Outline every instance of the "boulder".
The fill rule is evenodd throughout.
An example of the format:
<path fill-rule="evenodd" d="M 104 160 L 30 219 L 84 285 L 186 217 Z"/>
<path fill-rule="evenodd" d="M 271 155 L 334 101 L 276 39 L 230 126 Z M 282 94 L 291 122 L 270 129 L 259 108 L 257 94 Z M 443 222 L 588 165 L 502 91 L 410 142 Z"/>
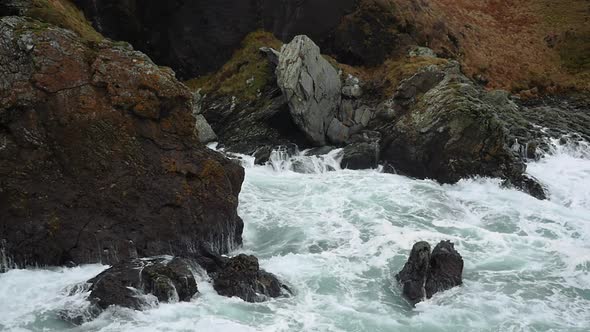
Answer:
<path fill-rule="evenodd" d="M 189 301 L 198 291 L 197 284 L 193 275 L 191 266 L 189 261 L 181 258 L 165 257 L 154 257 L 121 262 L 113 266 L 87 282 L 91 285 L 88 300 L 93 304 L 103 310 L 113 305 L 139 310 L 145 309 L 155 306 L 162 302 L 170 302 Z"/>
<path fill-rule="evenodd" d="M 318 146 L 326 145 L 326 132 L 340 104 L 341 96 L 341 83 L 339 75 L 335 68 L 321 55 L 319 47 L 309 38 L 301 35 L 296 37 L 288 44 L 282 47 L 276 72 L 278 84 L 287 100 L 292 118 L 296 125 L 304 132 L 311 143 Z"/>
<path fill-rule="evenodd" d="M 431 253 L 431 246 L 426 242 L 419 242 L 414 245 L 411 251 L 410 256 L 403 268 L 396 276 L 396 280 L 400 283 L 404 297 L 413 305 L 427 298 L 431 298 L 435 293 L 447 290 L 462 284 L 463 260 L 461 256 L 454 248 L 454 244 L 449 241 L 441 241 Z"/>
<path fill-rule="evenodd" d="M 260 269 L 257 257 L 241 254 L 223 262 L 223 263 L 212 275 L 214 289 L 221 295 L 229 297 L 238 297 L 248 302 L 260 302 L 269 298 L 278 297 L 289 293 L 288 288 L 284 285 L 272 274 Z"/>
<path fill-rule="evenodd" d="M 2 17 L 0 23 L 0 226 L 6 256 L 19 265 L 61 265 L 71 261 L 76 264 L 100 262 L 111 265 L 132 256 L 147 257 L 156 255 L 189 253 L 196 245 L 205 244 L 218 253 L 225 253 L 241 244 L 243 223 L 237 214 L 238 197 L 244 174 L 242 167 L 201 144 L 195 134 L 195 121 L 192 114 L 193 96 L 186 86 L 176 80 L 171 70 L 154 64 L 148 57 L 124 44 L 107 41 L 88 43 L 72 32 L 46 24 L 17 17 Z"/>

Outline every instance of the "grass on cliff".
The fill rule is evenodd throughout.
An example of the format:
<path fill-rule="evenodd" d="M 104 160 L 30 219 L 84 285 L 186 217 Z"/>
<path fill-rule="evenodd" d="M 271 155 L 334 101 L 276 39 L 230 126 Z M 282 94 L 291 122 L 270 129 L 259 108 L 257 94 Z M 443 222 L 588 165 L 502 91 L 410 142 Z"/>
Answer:
<path fill-rule="evenodd" d="M 196 91 L 200 89 L 204 94 L 218 93 L 224 95 L 231 95 L 244 100 L 255 100 L 259 92 L 274 78 L 271 66 L 265 55 L 258 50 L 262 47 L 272 47 L 278 51 L 283 44 L 270 33 L 263 31 L 256 31 L 249 34 L 243 41 L 240 49 L 235 52 L 232 57 L 221 69 L 214 73 L 196 78 L 185 82 L 192 90 Z"/>
<path fill-rule="evenodd" d="M 87 41 L 94 42 L 102 40 L 103 36 L 95 30 L 82 13 L 70 0 L 32 0 L 31 8 L 29 8 L 26 14 L 31 17 L 43 22 L 55 25 L 72 31 L 76 33 L 83 39 Z"/>

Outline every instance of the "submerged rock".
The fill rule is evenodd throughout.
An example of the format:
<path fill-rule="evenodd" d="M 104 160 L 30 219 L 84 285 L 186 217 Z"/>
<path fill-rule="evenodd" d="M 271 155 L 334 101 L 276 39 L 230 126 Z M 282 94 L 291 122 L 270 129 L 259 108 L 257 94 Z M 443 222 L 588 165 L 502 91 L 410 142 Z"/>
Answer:
<path fill-rule="evenodd" d="M 340 104 L 341 96 L 341 82 L 338 72 L 329 62 L 322 57 L 319 47 L 310 39 L 306 36 L 297 36 L 288 44 L 283 46 L 279 59 L 279 64 L 276 70 L 278 84 L 286 98 L 289 105 L 291 115 L 296 125 L 304 132 L 311 143 L 321 146 L 326 144 L 326 133 L 333 119 Z"/>
<path fill-rule="evenodd" d="M 119 263 L 110 268 L 88 281 L 90 289 L 89 301 L 103 310 L 113 305 L 139 310 L 145 309 L 155 306 L 162 302 L 170 302 L 189 301 L 198 291 L 197 284 L 193 275 L 189 261 L 181 258 L 163 257 L 139 259 Z"/>
<path fill-rule="evenodd" d="M 229 297 L 238 297 L 248 302 L 260 302 L 272 297 L 287 296 L 291 294 L 290 289 L 285 285 L 274 275 L 263 270 L 259 266 L 258 259 L 254 256 L 241 254 L 231 258 L 224 257 L 213 253 L 208 248 L 201 248 L 199 254 L 192 256 L 206 271 L 211 278 L 213 283 L 214 289 L 221 295 Z"/>
<path fill-rule="evenodd" d="M 195 245 L 206 243 L 222 254 L 241 244 L 242 221 L 237 214 L 238 196 L 244 176 L 243 168 L 221 155 L 208 149 L 197 140 L 193 115 L 193 96 L 186 86 L 176 80 L 172 71 L 156 65 L 146 56 L 127 46 L 105 40 L 98 43 L 88 43 L 70 31 L 19 17 L 2 17 L 0 23 L 0 225 L 6 255 L 17 265 L 61 265 L 71 261 L 76 264 L 101 262 L 111 264 L 133 257 L 188 253 Z"/>
<path fill-rule="evenodd" d="M 454 249 L 454 245 L 449 241 L 441 241 L 431 253 L 431 246 L 426 242 L 419 242 L 414 245 L 411 251 L 410 256 L 403 268 L 396 276 L 396 280 L 401 284 L 404 297 L 413 305 L 427 298 L 431 298 L 435 293 L 446 290 L 462 284 L 463 259 L 459 253 Z"/>
<path fill-rule="evenodd" d="M 241 254 L 223 262 L 212 275 L 214 289 L 221 295 L 229 297 L 238 297 L 248 302 L 259 302 L 264 301 L 270 298 L 282 296 L 288 294 L 288 288 L 280 282 L 276 276 L 259 268 L 257 257 Z"/>

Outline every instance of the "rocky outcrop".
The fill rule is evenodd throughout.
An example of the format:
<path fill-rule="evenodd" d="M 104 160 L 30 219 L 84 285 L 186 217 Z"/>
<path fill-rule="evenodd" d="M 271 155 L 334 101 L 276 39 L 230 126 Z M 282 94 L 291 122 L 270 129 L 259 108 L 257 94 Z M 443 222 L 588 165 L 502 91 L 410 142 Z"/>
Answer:
<path fill-rule="evenodd" d="M 272 274 L 260 269 L 257 257 L 242 254 L 224 261 L 215 271 L 210 274 L 212 276 L 214 289 L 221 295 L 229 297 L 238 297 L 248 302 L 261 302 L 268 299 L 290 294 L 289 288 L 284 285 Z"/>
<path fill-rule="evenodd" d="M 88 300 L 94 305 L 103 310 L 113 305 L 139 310 L 147 309 L 158 305 L 158 303 L 169 302 L 189 301 L 198 291 L 197 284 L 193 274 L 190 262 L 184 259 L 163 256 L 165 257 L 147 258 L 121 262 L 113 266 L 87 282 L 91 285 L 89 289 L 90 293 Z"/>
<path fill-rule="evenodd" d="M 260 302 L 272 298 L 282 296 L 288 296 L 292 293 L 289 288 L 278 280 L 278 278 L 272 274 L 260 269 L 258 260 L 255 256 L 240 254 L 231 258 L 224 257 L 210 252 L 208 249 L 202 249 L 199 255 L 193 255 L 193 257 L 206 271 L 212 280 L 214 289 L 221 295 L 229 297 L 238 297 L 248 302 Z"/>
<path fill-rule="evenodd" d="M 381 149 L 381 159 L 389 165 L 392 171 L 420 178 L 431 178 L 443 183 L 455 183 L 460 179 L 478 175 L 502 178 L 539 198 L 544 199 L 543 190 L 530 190 L 529 186 L 520 186 L 526 182 L 535 182 L 524 174 L 526 167 L 521 157 L 508 146 L 508 133 L 502 121 L 498 118 L 497 113 L 506 112 L 514 112 L 515 105 L 508 100 L 499 101 L 489 98 L 489 93 L 475 86 L 472 82 L 462 75 L 455 64 L 445 67 L 429 66 L 401 83 L 391 103 L 391 122 L 377 129 L 383 134 Z"/>
<path fill-rule="evenodd" d="M 431 298 L 435 293 L 447 290 L 462 284 L 463 260 L 460 254 L 454 249 L 454 245 L 449 241 L 441 241 L 434 249 L 431 254 L 431 246 L 426 242 L 419 242 L 414 245 L 411 251 L 410 256 L 403 268 L 395 277 L 402 287 L 402 291 L 405 298 L 413 305 L 425 299 Z"/>
<path fill-rule="evenodd" d="M 195 121 L 192 115 L 193 97 L 189 90 L 176 80 L 172 71 L 155 65 L 148 57 L 124 44 L 108 42 L 88 43 L 72 32 L 37 22 L 15 17 L 0 18 L 0 237 L 7 255 L 17 264 L 60 265 L 67 263 L 115 263 L 128 257 L 191 253 L 197 245 L 205 245 L 218 253 L 224 253 L 241 244 L 242 221 L 237 214 L 238 197 L 244 174 L 240 166 L 200 144 L 195 133 Z"/>
<path fill-rule="evenodd" d="M 335 68 L 321 56 L 319 47 L 312 40 L 305 36 L 297 36 L 288 44 L 282 47 L 276 72 L 278 85 L 281 89 L 288 102 L 291 115 L 296 125 L 304 132 L 311 143 L 315 145 L 321 146 L 326 144 L 326 134 L 340 104 L 341 98 L 341 83 L 339 75 Z"/>

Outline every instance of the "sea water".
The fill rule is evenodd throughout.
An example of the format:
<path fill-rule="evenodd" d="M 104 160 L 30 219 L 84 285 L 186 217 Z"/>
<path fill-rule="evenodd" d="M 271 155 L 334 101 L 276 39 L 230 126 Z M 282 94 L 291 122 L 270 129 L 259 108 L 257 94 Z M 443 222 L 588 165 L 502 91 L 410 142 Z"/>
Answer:
<path fill-rule="evenodd" d="M 267 166 L 254 166 L 251 158 L 241 156 L 246 169 L 246 177 L 240 197 L 239 213 L 245 222 L 244 245 L 239 251 L 258 256 L 262 267 L 275 274 L 295 291 L 295 296 L 254 304 L 217 295 L 208 280 L 198 279 L 199 294 L 189 303 L 162 304 L 156 308 L 142 312 L 112 307 L 93 321 L 74 327 L 58 319 L 60 311 L 84 308 L 86 293 L 68 296 L 70 285 L 87 280 L 108 267 L 99 265 L 51 269 L 13 270 L 0 275 L 0 331 L 7 331 L 414 331 L 590 331 L 590 148 L 585 143 L 565 144 L 555 141 L 553 151 L 540 160 L 528 163 L 528 171 L 548 188 L 550 200 L 541 201 L 516 190 L 504 188 L 498 179 L 472 179 L 441 186 L 431 180 L 417 180 L 373 170 L 363 171 L 340 170 L 338 166 L 338 151 L 319 157 L 290 157 L 276 152 Z M 413 244 L 418 241 L 428 241 L 433 244 L 446 239 L 453 241 L 465 260 L 464 285 L 439 294 L 413 308 L 403 298 L 394 276 L 403 266 Z"/>

